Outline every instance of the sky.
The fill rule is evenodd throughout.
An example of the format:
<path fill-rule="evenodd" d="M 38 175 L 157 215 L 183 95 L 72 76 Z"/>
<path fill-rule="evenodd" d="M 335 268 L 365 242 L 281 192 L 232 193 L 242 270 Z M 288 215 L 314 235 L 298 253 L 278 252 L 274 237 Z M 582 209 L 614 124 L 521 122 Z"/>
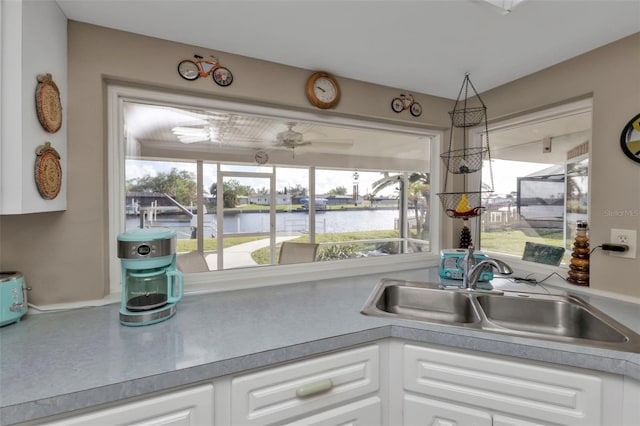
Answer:
<path fill-rule="evenodd" d="M 491 170 L 493 174 L 493 178 L 494 194 L 499 195 L 506 195 L 517 190 L 517 178 L 529 175 L 533 173 L 547 168 L 551 166 L 550 164 L 534 163 L 494 159 L 493 158 Z M 483 182 L 488 184 L 491 182 L 490 171 L 486 161 L 482 171 L 483 177 Z"/>

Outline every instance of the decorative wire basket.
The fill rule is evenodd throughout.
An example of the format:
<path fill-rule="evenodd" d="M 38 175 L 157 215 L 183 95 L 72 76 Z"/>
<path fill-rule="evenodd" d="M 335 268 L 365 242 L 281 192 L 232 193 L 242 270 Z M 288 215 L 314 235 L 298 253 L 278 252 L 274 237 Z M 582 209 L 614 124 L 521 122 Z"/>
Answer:
<path fill-rule="evenodd" d="M 442 154 L 441 157 L 449 172 L 455 174 L 466 174 L 478 171 L 482 168 L 484 156 L 488 153 L 488 147 L 475 147 L 473 148 L 468 148 L 448 151 Z"/>
<path fill-rule="evenodd" d="M 482 213 L 484 207 L 481 206 L 482 196 L 482 192 L 453 192 L 449 193 L 438 193 L 442 205 L 445 213 L 448 217 L 466 219 L 478 216 Z"/>
<path fill-rule="evenodd" d="M 482 122 L 485 117 L 486 113 L 486 107 L 475 107 L 472 108 L 455 109 L 449 112 L 453 126 L 458 127 L 469 127 L 477 125 Z"/>

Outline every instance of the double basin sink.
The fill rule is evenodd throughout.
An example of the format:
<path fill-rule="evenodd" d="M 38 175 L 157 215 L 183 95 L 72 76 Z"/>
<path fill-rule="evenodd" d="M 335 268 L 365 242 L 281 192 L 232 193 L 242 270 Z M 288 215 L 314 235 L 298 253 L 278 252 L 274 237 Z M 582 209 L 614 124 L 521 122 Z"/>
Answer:
<path fill-rule="evenodd" d="M 362 314 L 391 318 L 402 319 L 464 327 L 503 334 L 552 340 L 618 350 L 640 353 L 640 335 L 621 324 L 581 299 L 570 295 L 554 295 L 514 292 L 490 291 L 458 289 L 441 289 L 438 284 L 384 279 L 376 286 L 362 310 Z"/>

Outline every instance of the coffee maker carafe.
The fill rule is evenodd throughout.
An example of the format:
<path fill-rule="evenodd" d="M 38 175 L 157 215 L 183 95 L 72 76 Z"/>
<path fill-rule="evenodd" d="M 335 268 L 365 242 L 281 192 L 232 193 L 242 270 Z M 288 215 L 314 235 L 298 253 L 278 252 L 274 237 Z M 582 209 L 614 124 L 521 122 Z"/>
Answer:
<path fill-rule="evenodd" d="M 168 319 L 176 313 L 176 304 L 181 298 L 183 294 L 183 277 L 181 272 L 176 269 L 176 232 L 167 228 L 154 228 L 152 229 L 137 229 L 118 234 L 118 256 L 121 260 L 122 272 L 122 299 L 119 317 L 121 324 L 128 326 L 139 326 L 152 324 Z"/>

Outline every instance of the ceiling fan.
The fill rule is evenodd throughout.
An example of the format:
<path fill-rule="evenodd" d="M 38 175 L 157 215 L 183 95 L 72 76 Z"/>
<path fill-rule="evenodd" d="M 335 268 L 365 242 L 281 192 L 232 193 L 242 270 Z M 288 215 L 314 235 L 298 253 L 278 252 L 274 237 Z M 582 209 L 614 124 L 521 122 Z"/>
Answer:
<path fill-rule="evenodd" d="M 291 149 L 295 157 L 295 150 L 302 147 L 312 145 L 321 151 L 330 152 L 351 147 L 354 143 L 352 139 L 332 138 L 325 133 L 330 129 L 310 123 L 300 123 L 292 122 L 286 123 L 276 120 L 259 117 L 252 117 L 221 113 L 208 113 L 210 114 L 196 116 L 194 121 L 177 125 L 171 128 L 171 132 L 182 144 L 207 143 L 213 143 L 222 147 L 233 148 L 258 148 Z M 278 128 L 282 129 L 283 124 L 287 126 L 286 130 L 276 133 Z M 310 135 L 314 135 L 312 139 L 305 139 Z M 294 130 L 295 126 L 302 131 Z"/>
<path fill-rule="evenodd" d="M 301 146 L 307 145 L 311 145 L 311 141 L 305 141 L 303 138 L 303 134 L 292 129 L 295 124 L 289 122 L 288 129 L 284 131 L 277 134 L 276 139 L 274 146 L 283 146 L 289 148 L 294 149 Z"/>
<path fill-rule="evenodd" d="M 295 158 L 295 149 L 300 147 L 313 145 L 318 146 L 322 146 L 333 149 L 345 149 L 350 147 L 353 145 L 353 141 L 349 139 L 329 139 L 325 138 L 321 139 L 305 140 L 303 133 L 302 133 L 293 129 L 296 123 L 287 123 L 288 129 L 277 134 L 273 146 L 278 147 L 282 147 L 293 150 L 291 151 Z"/>

